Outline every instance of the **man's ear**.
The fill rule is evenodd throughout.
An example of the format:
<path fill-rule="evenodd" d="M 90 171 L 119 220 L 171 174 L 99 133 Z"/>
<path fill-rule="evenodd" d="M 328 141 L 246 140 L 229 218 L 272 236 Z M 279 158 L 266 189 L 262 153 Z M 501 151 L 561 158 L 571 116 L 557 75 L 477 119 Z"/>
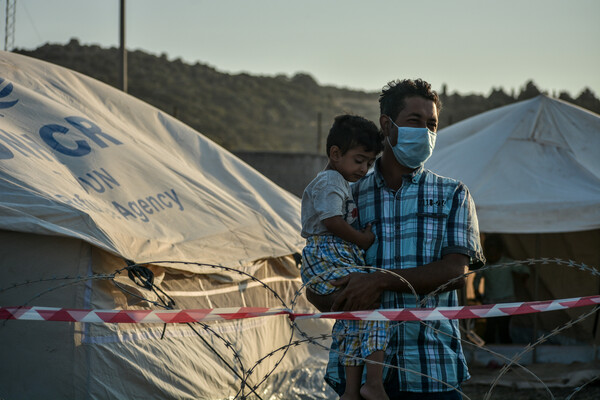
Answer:
<path fill-rule="evenodd" d="M 329 156 L 329 158 L 335 161 L 337 161 L 341 159 L 342 155 L 343 155 L 341 150 L 338 146 L 334 145 L 330 147 Z"/>
<path fill-rule="evenodd" d="M 380 126 L 384 137 L 389 135 L 391 122 L 389 117 L 387 115 L 381 114 L 379 118 Z"/>

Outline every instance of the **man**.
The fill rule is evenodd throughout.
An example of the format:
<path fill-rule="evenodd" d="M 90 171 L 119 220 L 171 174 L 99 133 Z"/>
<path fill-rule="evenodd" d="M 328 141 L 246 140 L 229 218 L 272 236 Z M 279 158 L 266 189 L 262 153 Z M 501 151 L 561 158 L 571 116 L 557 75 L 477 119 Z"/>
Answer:
<path fill-rule="evenodd" d="M 420 306 L 430 307 L 458 305 L 456 289 L 464 286 L 464 279 L 457 280 L 421 304 L 426 295 L 455 278 L 461 277 L 467 270 L 469 263 L 482 263 L 484 259 L 479 241 L 478 224 L 474 205 L 467 189 L 462 183 L 452 179 L 439 176 L 422 167 L 434 148 L 441 101 L 428 83 L 419 79 L 389 82 L 380 95 L 380 122 L 384 143 L 383 155 L 377 160 L 373 172 L 353 185 L 353 195 L 358 209 L 361 228 L 370 223 L 376 238 L 375 243 L 367 250 L 366 259 L 368 265 L 391 271 L 404 279 L 380 270 L 368 274 L 354 273 L 332 282 L 341 289 L 328 296 L 319 296 L 307 290 L 308 299 L 321 311 L 360 310 L 378 308 L 410 308 Z M 385 363 L 392 365 L 384 371 L 384 383 L 390 399 L 461 399 L 460 393 L 455 390 L 469 376 L 460 341 L 458 322 L 454 321 L 402 322 L 393 324 Z M 343 393 L 345 379 L 338 360 L 337 343 L 334 338 L 325 380 L 339 393 Z M 416 300 L 406 280 L 419 295 Z"/>

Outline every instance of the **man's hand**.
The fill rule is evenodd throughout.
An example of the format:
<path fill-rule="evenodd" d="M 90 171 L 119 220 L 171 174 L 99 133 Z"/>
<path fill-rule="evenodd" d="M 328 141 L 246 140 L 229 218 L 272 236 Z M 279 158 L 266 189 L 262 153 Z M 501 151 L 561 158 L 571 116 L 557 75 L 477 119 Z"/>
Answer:
<path fill-rule="evenodd" d="M 353 273 L 330 282 L 335 286 L 341 287 L 337 294 L 330 311 L 352 311 L 376 309 L 380 304 L 382 289 L 380 282 L 384 273 L 377 272 L 373 273 Z"/>
<path fill-rule="evenodd" d="M 321 296 L 311 292 L 307 288 L 307 299 L 322 312 L 333 311 L 354 311 L 375 309 L 379 307 L 383 291 L 387 290 L 396 292 L 411 293 L 415 292 L 422 295 L 429 294 L 448 282 L 452 280 L 452 284 L 444 286 L 444 292 L 463 288 L 465 283 L 464 275 L 468 270 L 469 257 L 461 254 L 448 254 L 441 259 L 420 267 L 387 271 L 378 271 L 371 273 L 353 273 L 330 282 L 335 286 L 340 287 L 338 291 L 326 296 Z M 462 275 L 464 279 L 454 280 Z"/>
<path fill-rule="evenodd" d="M 320 295 L 314 292 L 308 287 L 306 287 L 306 294 L 307 300 L 321 312 L 329 312 L 331 309 L 333 303 L 337 296 L 338 292 L 335 292 L 328 295 Z"/>

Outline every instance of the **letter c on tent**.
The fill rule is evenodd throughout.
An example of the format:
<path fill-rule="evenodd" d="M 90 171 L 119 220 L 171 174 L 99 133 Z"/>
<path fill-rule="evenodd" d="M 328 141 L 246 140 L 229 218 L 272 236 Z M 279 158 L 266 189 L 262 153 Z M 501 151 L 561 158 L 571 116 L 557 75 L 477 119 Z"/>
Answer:
<path fill-rule="evenodd" d="M 5 87 L 0 90 L 0 98 L 2 98 L 6 97 L 11 94 L 13 89 L 13 85 L 12 83 L 8 83 Z M 19 100 L 16 100 L 12 101 L 0 101 L 0 109 L 4 109 L 9 108 L 15 105 L 18 101 Z M 0 84 L 4 82 L 4 78 L 0 78 Z"/>
<path fill-rule="evenodd" d="M 55 124 L 50 124 L 42 127 L 39 132 L 40 136 L 49 147 L 63 154 L 70 156 L 78 157 L 86 155 L 91 151 L 89 144 L 83 140 L 78 140 L 74 143 L 78 146 L 74 149 L 67 147 L 58 142 L 54 137 L 55 133 L 65 134 L 70 130 L 63 126 Z"/>

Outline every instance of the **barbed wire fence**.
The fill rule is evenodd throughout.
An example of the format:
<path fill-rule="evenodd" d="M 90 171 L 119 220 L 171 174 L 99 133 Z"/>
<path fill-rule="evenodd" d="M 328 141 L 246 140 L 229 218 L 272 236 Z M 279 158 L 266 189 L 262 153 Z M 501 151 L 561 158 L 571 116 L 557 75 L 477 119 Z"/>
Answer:
<path fill-rule="evenodd" d="M 195 262 L 171 261 L 153 261 L 137 264 L 129 262 L 127 266 L 117 269 L 113 273 L 93 274 L 86 276 L 54 276 L 37 280 L 28 280 L 0 287 L 0 294 L 35 284 L 56 282 L 56 284 L 37 293 L 18 306 L 25 308 L 38 299 L 52 292 L 76 285 L 93 281 L 109 281 L 125 294 L 140 299 L 160 309 L 175 310 L 176 301 L 155 283 L 152 272 L 147 266 L 154 265 L 189 265 L 209 268 L 241 275 L 248 280 L 256 283 L 267 292 L 280 304 L 282 309 L 289 310 L 292 316 L 299 301 L 309 283 L 302 284 L 289 301 L 289 304 L 272 288 L 260 279 L 242 270 L 218 265 Z M 332 337 L 331 332 L 323 332 L 318 335 L 310 335 L 301 328 L 293 316 L 288 319 L 290 327 L 289 338 L 286 344 L 270 351 L 250 366 L 244 365 L 243 356 L 233 343 L 209 324 L 201 321 L 186 324 L 189 328 L 215 355 L 239 381 L 239 387 L 233 399 L 262 399 L 259 388 L 277 371 L 289 350 L 294 347 L 311 344 L 329 352 L 334 351 L 343 354 L 327 345 Z M 456 337 L 435 328 L 426 321 L 419 321 L 437 334 L 461 341 L 463 345 L 479 349 L 504 362 L 485 395 L 484 400 L 490 399 L 504 376 L 510 371 L 516 368 L 529 376 L 539 384 L 550 399 L 555 399 L 553 392 L 543 379 L 521 362 L 525 355 L 551 338 L 593 316 L 600 310 L 598 305 L 548 332 L 541 335 L 534 341 L 523 346 L 523 349 L 512 357 L 508 357 L 485 346 L 461 337 Z M 551 264 L 572 268 L 599 278 L 600 274 L 596 268 L 570 260 L 555 258 L 534 258 L 487 266 L 471 271 L 444 284 L 425 296 L 419 296 L 409 283 L 393 272 L 373 267 L 363 267 L 369 270 L 378 270 L 389 274 L 407 283 L 418 307 L 423 307 L 454 283 L 473 274 L 478 274 L 490 269 L 500 269 L 523 265 L 538 267 Z M 156 301 L 129 290 L 115 279 L 125 272 L 136 285 L 154 294 L 160 301 Z M 466 400 L 471 399 L 461 389 L 419 372 L 393 365 L 383 364 L 387 368 L 398 369 L 436 381 L 460 393 Z M 571 400 L 586 387 L 600 379 L 600 376 L 595 376 L 573 389 L 566 399 Z M 219 341 L 230 354 L 229 358 L 209 343 L 203 334 L 207 334 Z M 257 368 L 268 360 L 272 366 L 264 375 L 254 378 Z M 396 329 L 407 321 L 391 321 L 389 330 Z M 0 329 L 10 329 L 5 325 L 10 318 L 5 318 Z M 161 337 L 164 337 L 166 322 Z M 360 359 L 364 362 L 372 362 L 364 359 Z M 323 278 L 318 276 L 313 279 Z"/>

